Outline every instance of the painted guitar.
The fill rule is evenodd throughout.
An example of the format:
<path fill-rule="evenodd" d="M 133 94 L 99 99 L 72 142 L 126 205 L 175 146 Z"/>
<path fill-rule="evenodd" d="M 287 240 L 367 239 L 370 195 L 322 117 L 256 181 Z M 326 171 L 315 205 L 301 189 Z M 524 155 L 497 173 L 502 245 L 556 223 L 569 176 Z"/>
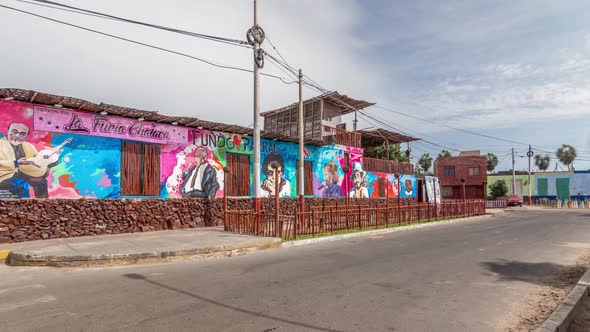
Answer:
<path fill-rule="evenodd" d="M 35 157 L 26 159 L 26 161 L 32 162 L 30 163 L 32 164 L 22 165 L 19 166 L 19 172 L 23 173 L 31 177 L 45 177 L 47 173 L 49 168 L 53 166 L 58 162 L 59 156 L 59 152 L 61 148 L 72 141 L 70 137 L 64 141 L 64 142 L 57 146 L 53 148 L 40 151 Z"/>

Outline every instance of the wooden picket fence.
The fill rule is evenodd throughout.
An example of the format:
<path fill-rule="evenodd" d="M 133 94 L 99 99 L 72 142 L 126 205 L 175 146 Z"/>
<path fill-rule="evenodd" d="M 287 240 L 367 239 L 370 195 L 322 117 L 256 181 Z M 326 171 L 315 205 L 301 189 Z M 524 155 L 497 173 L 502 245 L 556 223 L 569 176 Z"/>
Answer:
<path fill-rule="evenodd" d="M 417 203 L 403 204 L 389 203 L 373 206 L 364 206 L 360 205 L 350 206 L 321 206 L 302 211 L 295 209 L 294 213 L 286 214 L 276 213 L 276 211 L 232 210 L 225 211 L 225 218 L 224 227 L 226 231 L 243 234 L 280 237 L 284 239 L 296 239 L 303 236 L 313 236 L 340 232 L 348 230 L 378 228 L 396 225 L 401 225 L 442 219 L 472 216 L 485 214 L 485 200 L 448 200 L 438 204 L 424 203 Z"/>

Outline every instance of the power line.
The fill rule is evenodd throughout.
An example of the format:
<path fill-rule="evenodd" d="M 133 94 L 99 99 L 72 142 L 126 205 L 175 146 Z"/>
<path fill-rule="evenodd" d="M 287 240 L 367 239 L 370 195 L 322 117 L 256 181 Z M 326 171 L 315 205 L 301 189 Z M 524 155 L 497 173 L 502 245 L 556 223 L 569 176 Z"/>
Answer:
<path fill-rule="evenodd" d="M 98 17 L 149 27 L 156 29 L 167 31 L 190 36 L 209 40 L 249 48 L 251 48 L 247 41 L 222 37 L 188 31 L 160 25 L 139 21 L 117 16 L 68 5 L 57 2 L 42 0 L 33 0 L 29 1 L 21 0 L 15 0 L 22 2 L 51 8 L 59 10 L 65 10 L 70 12 Z M 47 6 L 52 5 L 58 7 Z"/>
<path fill-rule="evenodd" d="M 0 5 L 0 8 L 3 8 L 18 12 L 50 21 L 72 27 L 94 33 L 120 40 L 158 50 L 192 59 L 220 68 L 252 73 L 252 70 L 213 62 L 214 61 L 192 56 L 192 55 L 176 51 L 150 44 L 112 34 L 89 28 L 41 15 L 5 5 Z M 261 75 L 281 80 L 284 84 L 293 84 L 298 82 L 294 81 L 290 82 L 279 76 L 261 73 Z"/>

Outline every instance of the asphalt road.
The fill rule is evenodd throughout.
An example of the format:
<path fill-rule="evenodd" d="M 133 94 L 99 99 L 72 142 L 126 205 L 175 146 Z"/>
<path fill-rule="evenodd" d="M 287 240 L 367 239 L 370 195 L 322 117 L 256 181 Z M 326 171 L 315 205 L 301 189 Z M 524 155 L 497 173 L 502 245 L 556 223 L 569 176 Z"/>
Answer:
<path fill-rule="evenodd" d="M 79 269 L 0 267 L 0 330 L 5 331 L 292 331 L 492 331 L 508 313 L 512 305 L 522 299 L 538 277 L 558 266 L 572 263 L 590 248 L 590 213 L 582 211 L 549 212 L 525 211 L 507 213 L 496 217 L 381 235 L 257 253 L 239 257 L 139 266 Z"/>

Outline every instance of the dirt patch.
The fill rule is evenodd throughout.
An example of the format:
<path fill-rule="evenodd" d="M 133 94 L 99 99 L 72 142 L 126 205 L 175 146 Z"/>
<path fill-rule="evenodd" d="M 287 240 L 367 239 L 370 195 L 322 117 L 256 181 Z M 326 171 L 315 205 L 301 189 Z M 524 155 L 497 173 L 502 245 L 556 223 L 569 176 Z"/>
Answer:
<path fill-rule="evenodd" d="M 498 325 L 497 331 L 517 332 L 532 331 L 538 327 L 546 320 L 572 289 L 585 272 L 590 264 L 590 252 L 577 260 L 575 264 L 570 266 L 563 266 L 556 269 L 546 276 L 539 277 L 529 294 L 519 303 L 513 307 L 509 316 Z M 588 331 L 587 328 L 578 331 Z M 590 317 L 590 310 L 588 314 Z"/>

